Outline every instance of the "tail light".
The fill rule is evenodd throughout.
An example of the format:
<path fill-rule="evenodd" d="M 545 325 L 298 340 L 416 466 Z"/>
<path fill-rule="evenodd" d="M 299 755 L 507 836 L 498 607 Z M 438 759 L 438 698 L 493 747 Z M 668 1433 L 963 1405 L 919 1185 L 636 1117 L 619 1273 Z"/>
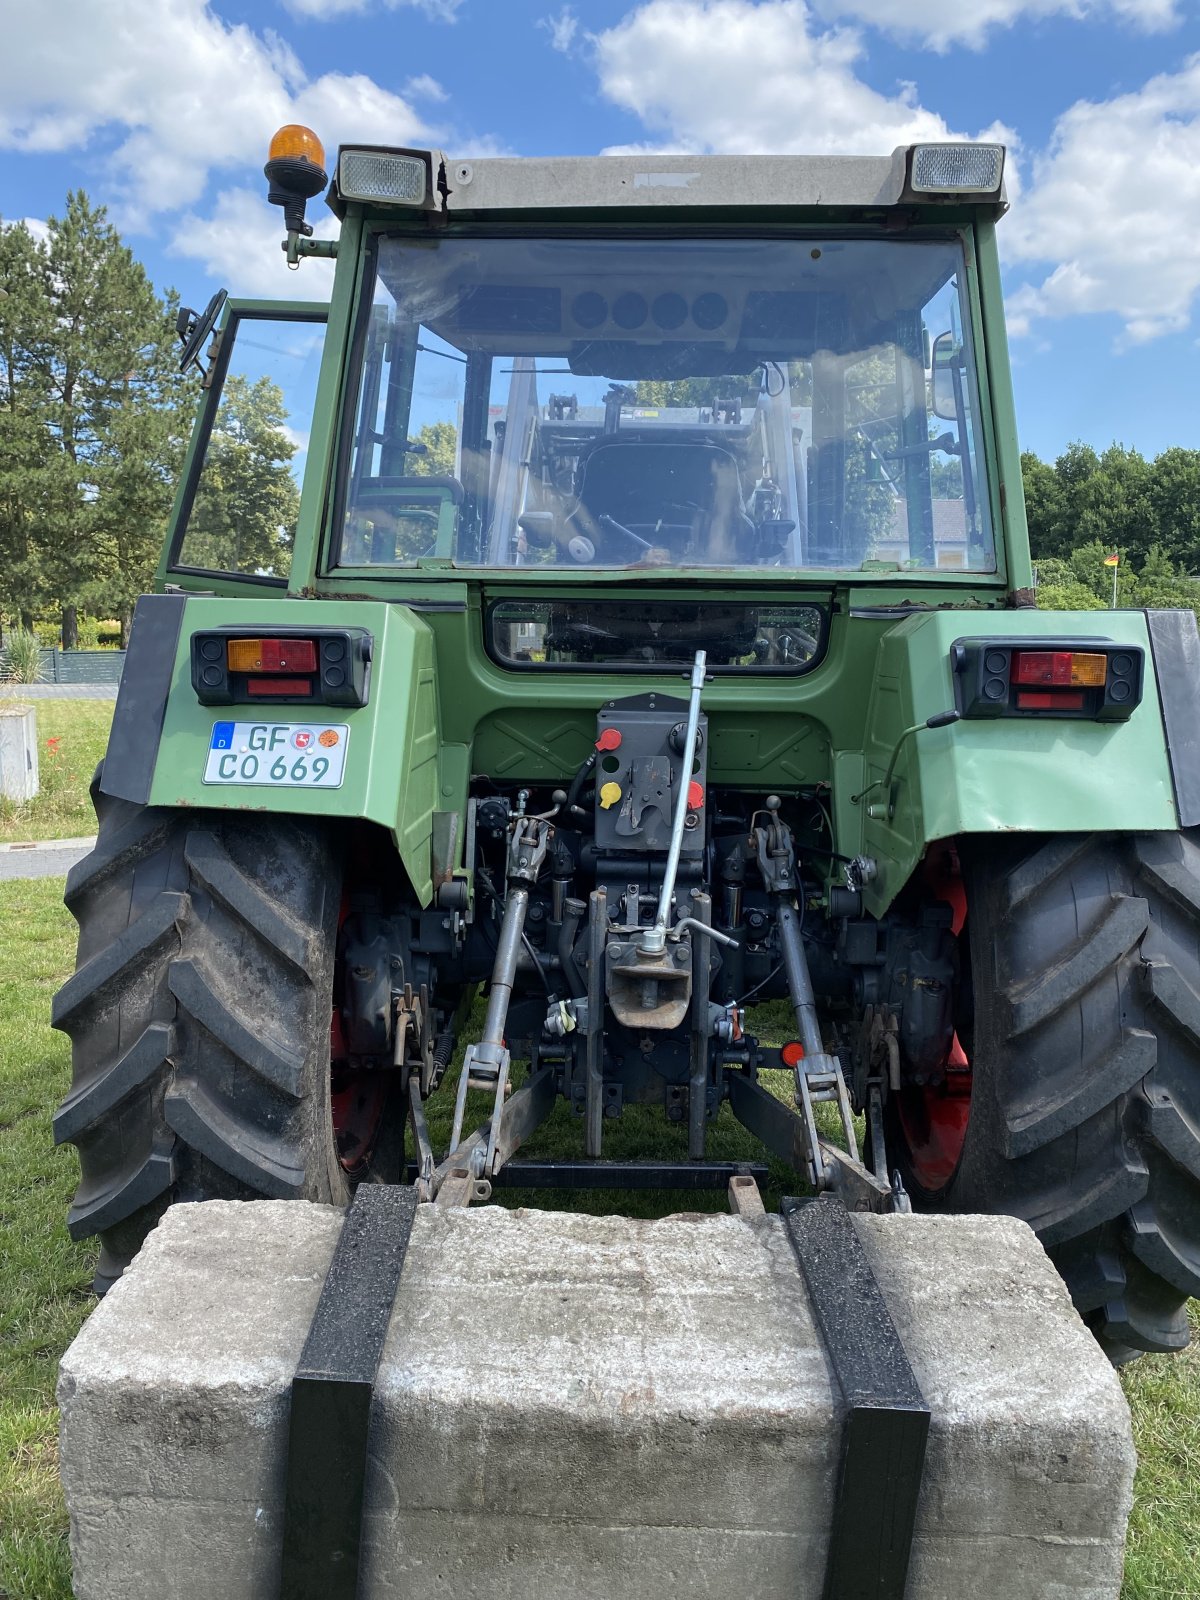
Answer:
<path fill-rule="evenodd" d="M 1027 716 L 1109 721 L 1127 719 L 1142 699 L 1145 654 L 1141 646 L 1118 644 L 1108 640 L 970 639 L 957 640 L 950 648 L 957 707 L 964 718 Z"/>
<path fill-rule="evenodd" d="M 367 704 L 373 641 L 369 631 L 358 629 L 314 628 L 259 630 L 224 628 L 195 633 L 191 642 L 191 671 L 193 687 L 201 704 L 220 705 L 272 701 L 276 703 L 299 702 L 357 707 Z"/>
<path fill-rule="evenodd" d="M 230 672 L 249 673 L 314 673 L 317 669 L 317 641 L 312 638 L 235 638 L 226 642 L 226 662 Z"/>

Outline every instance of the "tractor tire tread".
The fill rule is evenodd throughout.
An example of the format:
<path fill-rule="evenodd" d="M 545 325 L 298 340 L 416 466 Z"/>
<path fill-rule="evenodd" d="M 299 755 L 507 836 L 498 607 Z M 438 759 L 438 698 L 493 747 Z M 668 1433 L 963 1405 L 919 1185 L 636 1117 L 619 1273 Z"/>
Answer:
<path fill-rule="evenodd" d="M 312 933 L 295 920 L 276 899 L 237 866 L 223 843 L 211 829 L 196 829 L 189 833 L 185 849 L 185 857 L 194 881 L 202 885 L 247 926 L 307 983 L 314 961 L 314 943 Z"/>
<path fill-rule="evenodd" d="M 261 1022 L 255 1027 L 250 1018 L 241 1016 L 235 994 L 236 974 L 232 981 L 222 981 L 201 957 L 179 958 L 171 963 L 168 983 L 179 1005 L 235 1058 L 254 1072 L 279 1093 L 293 1100 L 300 1098 L 303 1091 L 305 1061 L 303 1053 L 272 1037 Z"/>
<path fill-rule="evenodd" d="M 291 817 L 144 809 L 105 794 L 96 775 L 92 788 L 99 828 L 96 847 L 70 876 L 65 897 L 79 925 L 79 964 L 53 1001 L 53 1022 L 72 1039 L 73 1082 L 54 1119 L 55 1141 L 77 1146 L 81 1176 L 68 1219 L 73 1238 L 99 1234 L 102 1249 L 95 1287 L 102 1292 L 121 1272 L 167 1205 L 179 1199 L 285 1197 L 344 1203 L 350 1191 L 338 1164 L 329 1108 L 329 1024 L 340 868 L 325 824 Z"/>
<path fill-rule="evenodd" d="M 179 948 L 181 926 L 189 910 L 188 897 L 182 894 L 164 894 L 139 918 L 128 926 L 118 938 L 80 967 L 55 995 L 51 1013 L 52 1026 L 70 1034 L 79 1029 L 85 1018 L 105 1006 L 119 1003 L 120 992 L 128 986 L 132 969 L 152 964 L 169 950 Z"/>
<path fill-rule="evenodd" d="M 976 1085 L 962 1160 L 946 1191 L 925 1201 L 952 1210 L 1001 1211 L 1022 1217 L 1037 1231 L 1087 1320 L 1115 1361 L 1143 1351 L 1175 1351 L 1188 1342 L 1185 1298 L 1200 1295 L 1200 830 L 1170 834 L 1056 836 L 1034 843 L 981 838 L 966 842 L 974 999 Z"/>
<path fill-rule="evenodd" d="M 165 1096 L 164 1113 L 167 1123 L 184 1143 L 257 1194 L 273 1198 L 294 1199 L 303 1196 L 305 1172 L 302 1154 L 294 1143 L 259 1130 L 249 1130 L 198 1083 L 176 1080 Z"/>
<path fill-rule="evenodd" d="M 1066 1133 L 1102 1110 L 1110 1101 L 1133 1090 L 1154 1068 L 1158 1044 L 1154 1034 L 1145 1028 L 1126 1028 L 1118 1044 L 1100 1060 L 1088 1076 L 1071 1079 L 1065 1086 L 1052 1079 L 1047 1090 L 1031 1101 L 1015 1102 L 1006 1112 L 1005 1154 L 1011 1159 L 1026 1155 Z"/>
<path fill-rule="evenodd" d="M 175 1028 L 167 1023 L 151 1023 L 127 1052 L 107 1071 L 85 1080 L 65 1098 L 52 1120 L 55 1145 L 74 1142 L 96 1124 L 98 1120 L 112 1112 L 130 1095 L 142 1088 L 164 1070 L 175 1047 Z"/>
<path fill-rule="evenodd" d="M 68 1212 L 68 1233 L 76 1240 L 109 1230 L 160 1197 L 176 1180 L 174 1157 L 172 1149 L 155 1148 L 144 1159 L 132 1162 L 127 1169 L 115 1171 L 105 1186 L 87 1190 L 81 1185 Z"/>

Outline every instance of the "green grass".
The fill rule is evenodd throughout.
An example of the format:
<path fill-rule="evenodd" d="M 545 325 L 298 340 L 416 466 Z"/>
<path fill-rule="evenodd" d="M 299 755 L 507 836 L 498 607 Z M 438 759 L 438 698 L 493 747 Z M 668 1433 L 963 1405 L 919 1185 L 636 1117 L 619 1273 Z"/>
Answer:
<path fill-rule="evenodd" d="M 63 1222 L 77 1173 L 74 1153 L 53 1150 L 50 1117 L 69 1080 L 68 1042 L 48 1028 L 49 1000 L 73 963 L 74 925 L 61 903 L 61 884 L 55 880 L 0 883 L 0 1600 L 71 1600 L 65 1512 L 57 1474 L 54 1386 L 57 1361 L 92 1306 L 88 1290 L 95 1250 L 69 1241 Z M 1131 1406 L 1140 1460 L 1122 1600 L 1199 1600 L 1196 1552 L 1200 1547 L 1200 1347 L 1199 1343 L 1179 1358 L 1145 1358 L 1122 1371 L 1122 1381 Z M 498 1189 L 496 1200 L 651 1215 L 675 1210 L 724 1209 L 721 1193 L 607 1195 L 585 1192 L 555 1195 Z M 607 1154 L 623 1158 L 683 1155 L 686 1135 L 649 1112 L 632 1112 L 606 1127 Z M 560 1105 L 524 1152 L 549 1157 L 579 1153 L 581 1128 L 566 1106 Z M 710 1135 L 711 1154 L 722 1159 L 754 1159 L 756 1146 L 725 1109 Z M 795 1182 L 785 1167 L 771 1163 L 769 1205 Z M 435 1140 L 449 1127 L 446 1092 L 431 1107 Z M 764 1007 L 755 1021 L 765 1036 L 782 1026 L 779 1012 Z M 477 1121 L 487 1113 L 484 1097 L 473 1097 Z M 1200 1340 L 1200 1308 L 1192 1305 L 1194 1326 Z"/>
<path fill-rule="evenodd" d="M 89 1285 L 95 1250 L 73 1245 L 66 1233 L 63 1219 L 78 1174 L 73 1152 L 53 1151 L 50 1117 L 69 1080 L 68 1041 L 48 1028 L 51 996 L 74 962 L 74 923 L 62 905 L 60 881 L 43 879 L 0 884 L 0 1543 L 0 1595 L 9 1600 L 63 1600 L 71 1595 L 63 1503 L 57 1475 L 57 1418 L 53 1390 L 58 1359 L 90 1309 Z"/>
<path fill-rule="evenodd" d="M 0 796 L 0 842 L 53 839 L 92 835 L 95 831 L 95 820 L 88 789 L 96 766 L 104 754 L 115 701 L 108 699 L 63 699 L 31 701 L 36 713 L 40 792 L 35 799 L 22 805 Z M 9 691 L 4 698 L 4 704 L 19 700 L 19 695 Z"/>

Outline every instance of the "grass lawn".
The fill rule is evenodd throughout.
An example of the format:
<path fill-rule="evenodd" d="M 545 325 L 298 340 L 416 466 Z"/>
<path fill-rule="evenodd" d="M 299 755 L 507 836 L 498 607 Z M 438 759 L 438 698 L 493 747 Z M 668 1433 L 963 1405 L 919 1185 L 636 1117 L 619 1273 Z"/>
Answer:
<path fill-rule="evenodd" d="M 76 1172 L 74 1152 L 52 1148 L 50 1117 L 69 1080 L 68 1042 L 47 1026 L 51 996 L 73 964 L 74 924 L 62 905 L 58 880 L 0 883 L 0 1600 L 71 1600 L 65 1516 L 57 1475 L 54 1388 L 57 1361 L 89 1310 L 93 1247 L 70 1243 L 63 1224 Z M 1198 1600 L 1200 1593 L 1200 1350 L 1199 1344 L 1177 1359 L 1145 1358 L 1124 1371 L 1122 1379 L 1131 1405 L 1140 1463 L 1122 1600 Z M 657 1213 L 678 1209 L 724 1209 L 722 1194 L 617 1196 L 586 1193 L 528 1196 L 502 1188 L 498 1201 Z M 625 1117 L 607 1129 L 609 1155 L 620 1157 L 682 1154 L 685 1134 L 647 1113 Z M 579 1122 L 561 1105 L 526 1152 L 550 1156 L 578 1151 Z M 745 1159 L 755 1156 L 755 1146 L 725 1108 L 710 1140 L 713 1157 Z M 792 1182 L 785 1168 L 772 1164 L 768 1205 Z M 435 1139 L 449 1113 L 439 1108 Z M 772 1019 L 755 1019 L 765 1036 Z"/>
<path fill-rule="evenodd" d="M 115 702 L 111 699 L 53 699 L 29 702 L 36 710 L 38 756 L 41 793 L 32 801 L 21 805 L 0 796 L 0 842 L 68 838 L 94 834 L 95 821 L 88 790 L 95 767 L 104 754 Z M 19 693 L 8 691 L 0 704 L 19 703 Z"/>

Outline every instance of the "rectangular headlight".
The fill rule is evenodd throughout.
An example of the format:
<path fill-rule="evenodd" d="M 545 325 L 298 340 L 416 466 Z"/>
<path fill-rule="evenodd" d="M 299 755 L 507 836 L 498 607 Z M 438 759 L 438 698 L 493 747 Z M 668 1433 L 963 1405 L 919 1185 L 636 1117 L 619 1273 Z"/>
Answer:
<path fill-rule="evenodd" d="M 1005 148 L 1001 145 L 946 143 L 914 146 L 913 151 L 911 187 L 914 192 L 933 193 L 994 193 L 999 190 L 1003 175 Z"/>
<path fill-rule="evenodd" d="M 338 190 L 345 199 L 418 206 L 425 204 L 428 187 L 428 162 L 417 156 L 372 151 L 344 150 L 340 156 L 338 172 Z"/>

